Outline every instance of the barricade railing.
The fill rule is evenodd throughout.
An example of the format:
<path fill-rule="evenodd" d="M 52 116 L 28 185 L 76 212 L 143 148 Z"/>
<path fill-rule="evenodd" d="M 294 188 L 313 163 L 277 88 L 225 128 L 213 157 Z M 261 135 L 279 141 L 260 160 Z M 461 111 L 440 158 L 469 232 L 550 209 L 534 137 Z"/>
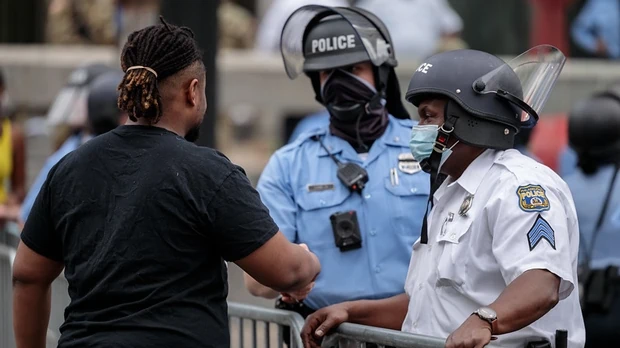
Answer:
<path fill-rule="evenodd" d="M 348 323 L 343 323 L 324 339 L 322 346 L 324 348 L 356 348 L 377 347 L 382 348 L 386 347 L 405 348 L 445 348 L 445 339 L 428 336 L 405 333 L 405 332 Z"/>
<path fill-rule="evenodd" d="M 12 265 L 14 258 L 15 250 L 3 244 L 0 244 L 0 347 L 5 348 L 11 348 L 15 347 L 12 316 Z"/>
<path fill-rule="evenodd" d="M 228 313 L 231 337 L 231 347 L 248 348 L 264 348 L 275 347 L 282 348 L 284 345 L 284 328 L 289 327 L 289 348 L 302 348 L 303 346 L 300 335 L 304 323 L 304 319 L 298 314 L 290 311 L 267 308 L 245 304 L 230 302 L 228 304 Z"/>

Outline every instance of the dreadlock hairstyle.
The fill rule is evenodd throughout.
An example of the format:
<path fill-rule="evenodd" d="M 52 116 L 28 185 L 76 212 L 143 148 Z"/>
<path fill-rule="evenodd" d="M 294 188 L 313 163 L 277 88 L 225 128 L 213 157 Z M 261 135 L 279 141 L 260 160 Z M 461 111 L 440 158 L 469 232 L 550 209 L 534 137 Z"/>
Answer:
<path fill-rule="evenodd" d="M 117 106 L 128 113 L 130 119 L 135 122 L 140 118 L 144 118 L 151 124 L 156 124 L 162 116 L 162 102 L 158 87 L 158 82 L 182 70 L 197 61 L 202 61 L 202 54 L 194 39 L 194 33 L 188 27 L 179 27 L 169 24 L 160 16 L 161 24 L 148 27 L 132 33 L 128 38 L 121 55 L 121 66 L 125 74 L 118 88 L 120 92 Z"/>

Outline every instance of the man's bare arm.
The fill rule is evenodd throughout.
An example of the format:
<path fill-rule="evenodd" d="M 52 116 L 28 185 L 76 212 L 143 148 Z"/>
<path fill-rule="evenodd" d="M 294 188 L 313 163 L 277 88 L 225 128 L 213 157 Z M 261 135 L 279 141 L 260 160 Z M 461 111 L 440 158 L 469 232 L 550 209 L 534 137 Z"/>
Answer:
<path fill-rule="evenodd" d="M 51 296 L 51 283 L 56 279 L 63 269 L 63 264 L 37 254 L 23 243 L 19 243 L 13 269 L 13 315 L 16 344 L 18 348 L 46 348 L 46 336 L 49 320 Z"/>
<path fill-rule="evenodd" d="M 303 289 L 313 281 L 320 271 L 320 264 L 317 257 L 311 252 L 302 246 L 289 242 L 281 232 L 279 232 L 258 249 L 248 256 L 235 262 L 240 267 L 253 278 L 260 283 L 278 292 L 292 292 Z"/>

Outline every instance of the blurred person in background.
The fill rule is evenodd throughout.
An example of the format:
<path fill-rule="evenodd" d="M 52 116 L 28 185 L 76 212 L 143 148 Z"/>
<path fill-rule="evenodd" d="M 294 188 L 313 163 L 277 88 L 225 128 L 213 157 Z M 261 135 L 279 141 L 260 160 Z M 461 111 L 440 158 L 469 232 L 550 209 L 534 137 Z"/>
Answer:
<path fill-rule="evenodd" d="M 389 0 L 389 7 L 385 0 L 357 0 L 355 6 L 366 9 L 382 19 L 390 32 L 395 45 L 398 49 L 397 55 L 398 59 L 411 59 L 422 60 L 435 53 L 450 50 L 465 48 L 466 44 L 460 39 L 460 34 L 463 28 L 463 22 L 460 16 L 456 13 L 447 0 Z"/>
<path fill-rule="evenodd" d="M 256 28 L 256 22 L 252 13 L 242 6 L 238 4 L 233 0 L 220 0 L 218 11 L 219 30 L 218 35 L 218 44 L 220 48 L 227 49 L 249 49 L 253 47 L 254 43 Z"/>
<path fill-rule="evenodd" d="M 51 282 L 64 270 L 71 301 L 66 310 L 58 347 L 208 347 L 227 348 L 230 344 L 227 310 L 227 262 L 234 262 L 254 278 L 282 292 L 294 292 L 307 287 L 320 271 L 319 259 L 305 248 L 288 242 L 272 219 L 241 168 L 213 149 L 195 145 L 206 110 L 206 73 L 201 52 L 189 28 L 170 25 L 162 19 L 162 23 L 130 34 L 121 55 L 121 65 L 124 73 L 117 105 L 130 116 L 127 124 L 94 138 L 67 155 L 51 170 L 36 199 L 22 232 L 13 267 L 13 311 L 15 340 L 19 348 L 39 348 L 44 346 L 49 317 Z"/>
<path fill-rule="evenodd" d="M 62 147 L 68 144 L 70 149 L 76 148 L 71 145 L 79 143 L 87 126 L 87 108 L 88 89 L 93 80 L 103 73 L 109 72 L 112 69 L 106 65 L 98 63 L 93 64 L 85 64 L 72 71 L 67 82 L 58 93 L 48 111 L 45 124 L 51 134 L 52 147 L 53 152 L 57 151 Z"/>
<path fill-rule="evenodd" d="M 159 0 L 154 0 L 49 0 L 46 33 L 46 42 L 54 44 L 61 44 L 116 45 L 122 48 L 128 35 L 134 31 L 155 23 L 159 12 Z"/>
<path fill-rule="evenodd" d="M 578 169 L 565 179 L 570 188 L 575 201 L 581 236 L 580 251 L 580 280 L 583 310 L 586 328 L 586 347 L 591 348 L 610 347 L 612 342 L 620 343 L 620 274 L 617 270 L 620 266 L 620 181 L 620 92 L 620 86 L 615 86 L 605 91 L 594 95 L 590 98 L 578 102 L 571 111 L 569 117 L 569 144 L 578 156 Z"/>
<path fill-rule="evenodd" d="M 336 7 L 337 6 L 350 6 L 350 0 L 273 0 L 259 24 L 256 39 L 256 43 L 255 48 L 261 52 L 270 53 L 275 53 L 279 51 L 281 34 L 287 19 L 296 10 L 301 7 L 308 5 L 319 5 Z"/>
<path fill-rule="evenodd" d="M 615 59 L 620 58 L 620 2 L 615 0 L 588 0 L 585 4 L 574 21 L 571 28 L 571 36 L 576 45 L 592 57 Z"/>
<path fill-rule="evenodd" d="M 515 144 L 514 148 L 521 152 L 522 154 L 527 156 L 540 162 L 537 156 L 532 153 L 529 147 L 531 136 L 534 128 L 524 128 L 519 131 L 515 137 Z"/>
<path fill-rule="evenodd" d="M 272 217 L 290 242 L 306 244 L 318 257 L 322 265 L 322 271 L 309 291 L 282 296 L 276 303 L 276 307 L 297 312 L 304 317 L 323 307 L 355 299 L 380 299 L 402 293 L 412 245 L 418 237 L 429 191 L 428 177 L 411 155 L 407 140 L 414 124 L 402 103 L 398 81 L 394 69 L 397 64 L 394 54 L 394 47 L 388 31 L 377 17 L 366 11 L 354 8 L 333 8 L 313 5 L 300 8 L 288 20 L 282 34 L 282 53 L 288 77 L 294 79 L 303 73 L 310 79 L 317 101 L 329 110 L 329 119 L 325 126 L 303 133 L 295 140 L 273 154 L 259 179 L 257 188 Z M 246 285 L 251 294 L 272 299 L 279 297 L 279 292 L 262 285 L 246 274 Z M 348 21 L 356 22 L 365 31 L 358 31 Z"/>
<path fill-rule="evenodd" d="M 86 127 L 79 132 L 69 137 L 59 149 L 48 158 L 31 187 L 21 207 L 20 218 L 22 223 L 26 221 L 36 198 L 50 171 L 64 156 L 73 151 L 92 138 L 105 133 L 115 128 L 119 125 L 124 124 L 127 119 L 127 114 L 119 109 L 117 105 L 118 97 L 118 86 L 123 79 L 123 75 L 121 71 L 109 68 L 107 72 L 103 72 L 96 77 L 88 86 L 87 108 L 87 118 Z"/>
<path fill-rule="evenodd" d="M 9 113 L 9 101 L 5 79 L 2 71 L 0 68 L 0 235 L 0 241 L 8 237 L 3 234 L 6 232 L 16 232 L 16 223 L 18 220 L 20 207 L 25 195 L 26 140 L 22 127 L 11 119 Z"/>

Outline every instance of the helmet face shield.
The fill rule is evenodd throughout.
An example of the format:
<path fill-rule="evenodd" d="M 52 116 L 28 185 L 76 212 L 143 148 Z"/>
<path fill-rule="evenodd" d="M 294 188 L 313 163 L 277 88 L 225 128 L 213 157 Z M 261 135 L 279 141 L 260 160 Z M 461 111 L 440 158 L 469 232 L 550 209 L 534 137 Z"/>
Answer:
<path fill-rule="evenodd" d="M 298 9 L 289 17 L 282 31 L 280 46 L 286 72 L 290 79 L 294 79 L 305 71 L 314 71 L 348 65 L 346 60 L 350 57 L 350 62 L 360 61 L 359 46 L 363 47 L 362 53 L 365 60 L 369 60 L 374 66 L 379 66 L 393 59 L 392 49 L 379 30 L 369 19 L 355 11 L 346 8 L 309 5 Z M 350 25 L 351 29 L 347 35 L 339 35 L 339 33 L 328 34 L 324 37 L 313 38 L 313 42 L 306 44 L 307 27 L 311 24 L 315 25 L 323 19 L 330 16 L 343 19 Z M 333 67 L 319 61 L 330 61 Z M 340 63 L 338 56 L 343 57 Z"/>
<path fill-rule="evenodd" d="M 566 59 L 562 52 L 554 46 L 546 45 L 539 45 L 523 53 L 506 64 L 495 69 L 476 80 L 473 85 L 474 90 L 479 93 L 495 93 L 499 96 L 507 99 L 521 110 L 520 118 L 523 126 L 534 126 L 538 118 L 538 114 L 543 108 L 564 66 Z M 517 80 L 520 85 L 516 85 Z"/>

